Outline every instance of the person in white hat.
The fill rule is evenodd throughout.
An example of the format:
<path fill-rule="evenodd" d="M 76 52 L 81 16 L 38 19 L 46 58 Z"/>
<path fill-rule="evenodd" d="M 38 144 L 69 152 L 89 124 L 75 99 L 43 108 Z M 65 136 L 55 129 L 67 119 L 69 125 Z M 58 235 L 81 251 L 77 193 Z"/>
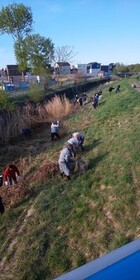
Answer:
<path fill-rule="evenodd" d="M 79 132 L 75 132 L 72 134 L 72 138 L 77 139 L 79 147 L 80 147 L 83 152 L 84 149 L 83 145 L 84 143 L 84 137 L 83 133 Z"/>

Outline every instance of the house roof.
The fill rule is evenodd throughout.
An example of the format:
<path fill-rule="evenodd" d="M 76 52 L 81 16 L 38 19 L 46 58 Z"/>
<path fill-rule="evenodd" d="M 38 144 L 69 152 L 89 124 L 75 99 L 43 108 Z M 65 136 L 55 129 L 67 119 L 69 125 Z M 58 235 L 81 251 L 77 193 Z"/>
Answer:
<path fill-rule="evenodd" d="M 88 65 L 95 64 L 99 64 L 100 65 L 102 63 L 95 62 L 92 62 L 88 63 Z"/>
<path fill-rule="evenodd" d="M 7 65 L 6 68 L 8 77 L 9 76 L 20 76 L 21 74 L 18 70 L 18 65 Z"/>
<path fill-rule="evenodd" d="M 18 70 L 18 65 L 14 64 L 16 65 L 7 65 L 6 68 L 7 76 L 21 76 L 22 74 L 23 73 Z M 23 70 L 23 72 L 25 75 L 27 71 L 29 71 L 28 67 L 24 72 Z"/>
<path fill-rule="evenodd" d="M 71 65 L 67 62 L 59 62 L 55 63 L 58 64 L 60 66 L 69 66 Z"/>
<path fill-rule="evenodd" d="M 101 63 L 93 62 L 89 63 L 88 62 L 87 69 L 91 69 L 91 68 L 95 70 L 96 68 L 98 71 L 99 67 L 100 69 Z"/>

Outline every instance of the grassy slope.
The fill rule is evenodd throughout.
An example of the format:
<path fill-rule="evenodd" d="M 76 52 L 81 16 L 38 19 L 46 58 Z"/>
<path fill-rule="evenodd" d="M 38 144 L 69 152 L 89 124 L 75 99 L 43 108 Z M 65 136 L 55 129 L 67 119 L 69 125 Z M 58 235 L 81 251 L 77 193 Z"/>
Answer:
<path fill-rule="evenodd" d="M 28 147 L 21 141 L 17 147 L 17 159 L 22 157 L 22 151 L 26 152 L 25 157 L 31 158 L 30 164 L 25 165 L 28 174 L 35 174 L 38 168 L 46 158 L 53 161 L 57 160 L 59 152 L 63 145 L 66 141 L 70 132 L 80 130 L 84 132 L 85 136 L 85 150 L 82 155 L 82 159 L 89 160 L 89 167 L 86 173 L 80 176 L 74 175 L 71 181 L 61 180 L 57 173 L 45 183 L 40 183 L 32 182 L 29 187 L 29 195 L 14 205 L 0 217 L 0 255 L 1 261 L 0 268 L 1 272 L 0 279 L 16 279 L 21 280 L 26 279 L 30 280 L 37 279 L 51 279 L 63 273 L 83 264 L 127 243 L 140 235 L 139 211 L 140 201 L 139 193 L 140 171 L 140 160 L 139 156 L 140 146 L 140 132 L 139 128 L 140 114 L 140 93 L 130 87 L 127 80 L 122 80 L 121 85 L 122 91 L 117 94 L 108 95 L 108 86 L 103 90 L 104 94 L 99 107 L 97 110 L 93 110 L 91 103 L 85 106 L 64 121 L 62 130 L 65 137 L 58 142 L 52 144 L 47 136 L 45 130 L 40 132 L 39 136 L 28 143 Z M 30 147 L 34 147 L 35 152 L 30 152 Z M 10 154 L 11 159 L 16 155 Z M 6 158 L 2 165 L 6 165 Z M 88 94 L 93 95 L 93 91 Z"/>

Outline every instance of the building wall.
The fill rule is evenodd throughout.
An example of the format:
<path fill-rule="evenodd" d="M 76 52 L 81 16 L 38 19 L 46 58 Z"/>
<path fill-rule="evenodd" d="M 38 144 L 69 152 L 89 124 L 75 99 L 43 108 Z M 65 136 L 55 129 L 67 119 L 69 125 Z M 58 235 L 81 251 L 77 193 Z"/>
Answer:
<path fill-rule="evenodd" d="M 83 73 L 81 74 L 87 75 L 87 64 L 77 64 L 78 72 Z"/>
<path fill-rule="evenodd" d="M 100 72 L 100 69 L 94 69 L 90 68 L 88 73 L 92 75 L 93 76 L 97 76 L 98 72 Z"/>
<path fill-rule="evenodd" d="M 59 74 L 65 74 L 63 75 L 67 74 L 70 74 L 70 66 L 63 66 L 59 67 Z"/>
<path fill-rule="evenodd" d="M 59 75 L 63 75 L 70 74 L 71 71 L 70 66 L 71 65 L 67 65 L 59 66 L 57 63 L 54 67 L 54 71 L 56 75 L 58 74 Z"/>
<path fill-rule="evenodd" d="M 93 76 L 97 76 L 98 72 L 102 71 L 101 70 L 101 64 L 97 63 L 89 63 L 87 66 L 87 73 Z"/>

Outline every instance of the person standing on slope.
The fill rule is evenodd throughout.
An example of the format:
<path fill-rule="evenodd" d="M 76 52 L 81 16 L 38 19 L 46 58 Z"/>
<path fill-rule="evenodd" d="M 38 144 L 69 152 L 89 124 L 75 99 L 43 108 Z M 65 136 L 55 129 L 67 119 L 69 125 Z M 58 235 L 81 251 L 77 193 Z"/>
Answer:
<path fill-rule="evenodd" d="M 59 121 L 55 122 L 52 122 L 51 127 L 51 140 L 53 141 L 55 138 L 59 139 L 59 137 L 60 137 L 58 132 L 59 128 Z"/>

